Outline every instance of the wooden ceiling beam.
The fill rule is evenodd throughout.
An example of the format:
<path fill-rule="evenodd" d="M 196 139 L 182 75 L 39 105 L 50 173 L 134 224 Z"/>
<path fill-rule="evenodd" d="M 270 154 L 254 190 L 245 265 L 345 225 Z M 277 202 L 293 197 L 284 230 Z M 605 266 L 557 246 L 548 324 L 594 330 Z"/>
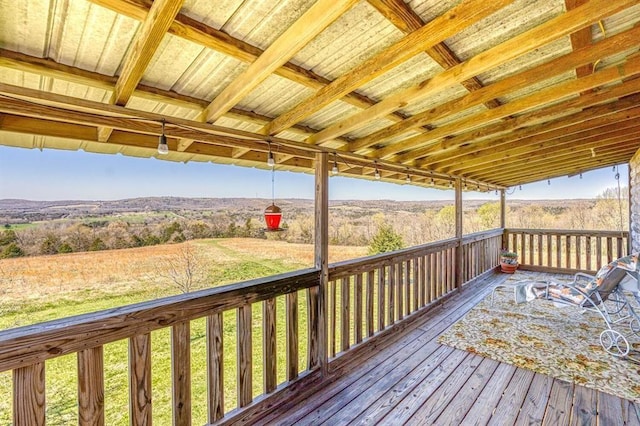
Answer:
<path fill-rule="evenodd" d="M 591 27 L 586 27 L 571 34 L 570 36 L 572 47 L 574 51 L 591 45 L 592 41 L 592 34 Z M 589 63 L 575 68 L 577 78 L 580 78 L 590 74 L 593 72 L 593 63 Z M 565 0 L 566 10 L 572 10 L 588 2 L 590 0 Z"/>
<path fill-rule="evenodd" d="M 623 65 L 606 69 L 577 80 L 570 80 L 547 88 L 494 109 L 488 110 L 443 126 L 435 129 L 424 135 L 416 136 L 372 152 L 372 157 L 387 159 L 395 154 L 409 149 L 426 148 L 427 153 L 440 153 L 447 149 L 456 149 L 456 146 L 443 149 L 443 144 L 438 143 L 438 139 L 457 134 L 485 125 L 493 121 L 526 112 L 580 93 L 588 90 L 624 79 L 635 75 L 640 74 L 640 56 L 628 61 Z"/>
<path fill-rule="evenodd" d="M 390 96 L 361 112 L 354 114 L 314 135 L 309 138 L 310 142 L 319 143 L 343 135 L 391 112 L 402 108 L 412 103 L 439 92 L 455 84 L 487 71 L 546 44 L 558 38 L 565 36 L 634 4 L 636 0 L 622 0 L 614 2 L 607 0 L 591 0 L 586 4 L 569 11 L 481 53 L 459 65 L 446 70 L 430 79 Z"/>
<path fill-rule="evenodd" d="M 245 70 L 218 95 L 205 110 L 205 121 L 214 122 L 235 105 L 271 74 L 279 68 L 321 32 L 355 4 L 358 0 L 318 0 L 295 22 L 279 37 Z"/>
<path fill-rule="evenodd" d="M 263 54 L 263 50 L 241 40 L 234 38 L 222 31 L 206 25 L 183 14 L 178 14 L 167 32 L 171 34 L 246 63 L 252 63 Z M 318 90 L 332 82 L 332 81 L 290 62 L 288 62 L 275 70 L 275 74 L 309 88 Z M 87 0 L 93 3 L 105 7 L 118 13 L 140 21 L 144 20 L 150 8 L 150 2 L 143 0 Z M 376 103 L 367 97 L 356 92 L 350 92 L 343 98 L 345 102 L 360 108 L 366 108 Z M 385 117 L 392 121 L 400 121 L 407 117 L 395 112 Z M 211 101 L 206 101 L 204 107 L 208 106 Z"/>
<path fill-rule="evenodd" d="M 513 182 L 524 177 L 536 177 L 536 180 L 544 179 L 548 179 L 559 176 L 578 173 L 587 171 L 581 168 L 600 164 L 599 168 L 613 164 L 619 164 L 619 162 L 628 162 L 637 150 L 637 144 L 640 139 L 637 135 L 626 140 L 621 140 L 611 145 L 601 148 L 601 154 L 593 159 L 587 151 L 583 154 L 572 153 L 570 149 L 564 152 L 564 154 L 546 158 L 542 156 L 531 162 L 530 166 L 513 169 L 506 169 L 493 177 L 497 181 L 504 181 Z M 469 174 L 475 179 L 480 179 L 486 174 Z M 492 174 L 494 170 L 489 170 L 488 174 Z"/>
<path fill-rule="evenodd" d="M 419 30 L 425 23 L 421 18 L 408 4 L 401 0 L 368 0 L 368 2 L 399 29 L 406 34 Z M 461 63 L 460 59 L 456 55 L 444 42 L 440 42 L 428 48 L 424 51 L 445 70 Z M 470 93 L 480 89 L 484 86 L 477 77 L 460 82 Z M 502 104 L 496 99 L 489 99 L 483 103 L 489 108 L 494 108 Z"/>
<path fill-rule="evenodd" d="M 121 72 L 115 85 L 115 89 L 111 98 L 110 103 L 122 106 L 126 105 L 143 76 L 149 64 L 172 22 L 182 7 L 184 0 L 155 0 L 141 26 L 138 30 L 126 54 Z M 100 141 L 107 142 L 113 129 L 102 127 L 98 129 L 98 137 Z"/>
<path fill-rule="evenodd" d="M 496 0 L 489 2 L 482 0 L 470 0 L 457 6 L 424 26 L 420 30 L 415 31 L 358 66 L 348 73 L 341 76 L 315 94 L 280 116 L 263 129 L 264 134 L 275 135 L 297 123 L 364 84 L 374 79 L 429 47 L 442 41 L 512 2 L 512 0 Z M 319 143 L 328 139 L 316 139 L 312 136 L 308 143 Z"/>
<path fill-rule="evenodd" d="M 396 157 L 394 161 L 426 167 L 445 158 L 454 157 L 466 154 L 470 143 L 476 143 L 480 141 L 487 143 L 497 143 L 501 141 L 515 141 L 522 138 L 569 126 L 598 117 L 633 107 L 637 97 L 633 95 L 640 92 L 640 79 L 636 78 L 615 86 L 600 89 L 594 93 L 559 103 L 556 105 L 507 119 L 503 122 L 493 124 L 437 142 L 442 149 L 436 152 L 431 146 L 416 150 Z M 588 107 L 583 113 L 579 110 Z"/>
<path fill-rule="evenodd" d="M 356 152 L 360 152 L 380 142 L 417 127 L 432 124 L 433 121 L 447 117 L 484 103 L 488 100 L 508 94 L 576 68 L 583 64 L 588 64 L 600 58 L 622 52 L 640 38 L 640 27 L 636 27 L 627 31 L 605 39 L 594 45 L 580 49 L 499 81 L 462 97 L 449 101 L 397 123 L 356 140 L 349 144 L 349 149 Z"/>
<path fill-rule="evenodd" d="M 631 123 L 626 129 L 595 135 L 587 136 L 575 135 L 557 140 L 520 146 L 504 149 L 501 154 L 492 155 L 492 162 L 487 157 L 481 163 L 467 162 L 463 165 L 455 166 L 459 175 L 472 176 L 491 174 L 496 179 L 500 179 L 500 176 L 506 173 L 513 173 L 524 167 L 532 167 L 553 168 L 554 164 L 549 162 L 572 152 L 577 155 L 593 155 L 598 156 L 608 146 L 614 146 L 632 139 L 636 140 L 640 135 L 640 126 L 636 123 L 634 127 Z M 544 158 L 543 162 L 533 166 L 539 157 Z"/>
<path fill-rule="evenodd" d="M 461 170 L 475 167 L 479 168 L 498 161 L 511 153 L 514 147 L 522 151 L 529 151 L 533 153 L 545 143 L 558 143 L 597 137 L 605 137 L 609 134 L 616 132 L 622 132 L 637 125 L 637 120 L 640 116 L 640 109 L 636 108 L 630 110 L 618 121 L 611 122 L 611 117 L 602 117 L 607 120 L 595 120 L 582 123 L 574 128 L 569 127 L 555 131 L 545 133 L 531 137 L 522 139 L 516 142 L 510 141 L 489 144 L 483 143 L 474 144 L 476 149 L 466 155 L 441 161 L 431 165 L 432 169 L 444 173 L 457 173 Z M 532 146 L 537 148 L 531 150 Z"/>

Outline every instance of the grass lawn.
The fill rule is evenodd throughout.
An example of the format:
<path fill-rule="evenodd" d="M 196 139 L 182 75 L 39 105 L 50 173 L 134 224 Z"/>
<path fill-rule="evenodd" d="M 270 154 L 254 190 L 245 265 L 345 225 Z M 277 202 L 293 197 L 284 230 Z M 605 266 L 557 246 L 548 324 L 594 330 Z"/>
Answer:
<path fill-rule="evenodd" d="M 180 293 L 180 289 L 164 277 L 162 267 L 171 259 L 175 259 L 186 245 L 191 245 L 204 266 L 207 279 L 196 287 L 203 288 L 311 267 L 313 260 L 313 248 L 309 245 L 250 239 L 211 239 L 179 244 L 109 251 L 0 260 L 0 328 L 5 329 L 134 303 Z M 46 362 L 47 422 L 52 425 L 77 424 L 77 388 L 76 355 L 72 354 Z M 104 347 L 106 425 L 128 425 L 128 385 L 127 340 L 110 343 Z M 170 330 L 165 329 L 152 332 L 152 367 L 154 422 L 160 425 L 171 424 Z M 191 337 L 192 407 L 194 424 L 206 424 L 206 402 L 205 331 L 204 318 L 191 322 Z M 232 311 L 224 313 L 225 410 L 236 408 L 236 314 Z M 253 373 L 254 395 L 262 394 L 262 305 L 256 303 L 253 307 Z M 285 381 L 285 345 L 284 296 L 277 299 L 277 323 L 278 383 Z M 11 372 L 0 373 L 0 424 L 11 424 Z M 306 291 L 299 293 L 299 363 L 301 371 L 306 369 Z M 331 262 L 366 255 L 366 247 L 330 247 Z"/>

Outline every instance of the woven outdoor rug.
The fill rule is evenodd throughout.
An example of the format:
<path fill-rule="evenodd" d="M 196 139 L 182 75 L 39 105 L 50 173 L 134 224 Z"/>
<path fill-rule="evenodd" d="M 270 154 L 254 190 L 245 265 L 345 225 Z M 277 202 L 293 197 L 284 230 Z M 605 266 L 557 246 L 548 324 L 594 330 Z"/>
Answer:
<path fill-rule="evenodd" d="M 552 301 L 536 300 L 515 305 L 513 289 L 501 289 L 496 291 L 493 306 L 489 295 L 465 316 L 438 338 L 440 343 L 496 360 L 615 395 L 640 403 L 640 365 L 628 360 L 617 359 L 604 351 L 600 344 L 599 336 L 606 326 L 602 318 L 596 312 L 585 312 L 573 306 L 556 307 Z M 507 283 L 528 278 L 549 278 L 540 274 L 518 272 Z M 628 328 L 619 328 L 626 335 Z M 554 275 L 553 280 L 559 283 L 558 277 Z"/>

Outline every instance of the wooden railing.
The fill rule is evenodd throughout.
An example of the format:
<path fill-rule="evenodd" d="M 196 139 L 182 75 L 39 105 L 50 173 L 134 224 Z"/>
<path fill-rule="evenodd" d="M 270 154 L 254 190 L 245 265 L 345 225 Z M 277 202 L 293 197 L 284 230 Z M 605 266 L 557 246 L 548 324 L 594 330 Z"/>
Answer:
<path fill-rule="evenodd" d="M 170 328 L 172 413 L 174 425 L 191 425 L 192 399 L 206 400 L 209 423 L 222 419 L 229 404 L 225 399 L 225 380 L 236 384 L 236 407 L 248 406 L 254 398 L 254 381 L 252 377 L 252 364 L 261 361 L 263 374 L 262 394 L 272 393 L 277 387 L 275 322 L 283 316 L 276 315 L 276 298 L 284 297 L 286 329 L 286 380 L 297 379 L 299 372 L 298 293 L 305 289 L 308 305 L 306 321 L 309 325 L 307 335 L 307 369 L 317 368 L 319 356 L 316 318 L 319 272 L 315 270 L 306 270 L 128 306 L 0 332 L 0 371 L 13 370 L 13 424 L 18 425 L 45 425 L 45 372 L 47 363 L 51 358 L 77 353 L 78 423 L 82 425 L 105 424 L 104 399 L 105 391 L 103 357 L 104 345 L 124 339 L 128 339 L 129 391 L 129 423 L 133 425 L 152 425 L 152 397 L 151 332 Z M 200 317 L 206 320 L 206 341 L 207 392 L 197 395 L 191 394 L 191 324 Z M 237 378 L 224 378 L 225 332 L 223 328 L 223 313 L 236 311 L 236 361 Z M 262 359 L 254 359 L 252 334 L 258 328 L 262 335 Z M 252 307 L 262 305 L 261 323 L 257 326 L 252 315 Z M 120 411 L 127 412 L 127 407 L 118 407 Z"/>
<path fill-rule="evenodd" d="M 495 268 L 502 237 L 502 229 L 466 236 L 460 241 L 452 239 L 399 251 L 330 265 L 327 301 L 328 345 L 320 345 L 320 271 L 312 269 L 220 287 L 34 325 L 0 331 L 0 372 L 12 372 L 13 425 L 41 425 L 45 422 L 91 424 L 128 423 L 134 425 L 170 423 L 187 426 L 193 422 L 192 407 L 207 407 L 198 422 L 214 423 L 250 409 L 258 410 L 261 403 L 288 389 L 295 389 L 295 379 L 302 375 L 318 375 L 322 357 L 332 358 L 393 330 L 394 325 L 430 305 L 442 300 L 464 284 Z M 52 415 L 55 404 L 47 402 L 47 368 L 69 355 L 77 359 L 62 374 L 77 381 L 66 407 L 77 406 L 77 418 L 57 419 Z M 124 364 L 128 364 L 125 388 L 116 392 L 129 395 L 129 402 L 111 409 L 120 414 L 116 422 L 105 408 L 111 363 Z M 158 391 L 153 377 L 158 374 L 170 375 L 170 407 L 162 407 L 172 418 L 156 419 L 159 400 L 151 401 Z M 196 353 L 205 359 L 197 363 L 206 374 L 204 387 L 194 391 L 192 368 L 200 358 L 192 356 L 194 341 L 204 335 L 204 348 Z M 152 352 L 152 339 L 165 331 L 170 348 L 165 355 Z M 116 360 L 106 356 L 111 345 L 120 343 L 129 348 Z M 151 364 L 165 357 L 171 367 L 158 372 Z M 320 347 L 326 347 L 329 354 L 320 353 Z M 253 373 L 257 363 L 262 374 Z M 230 361 L 232 374 L 225 371 Z"/>
<path fill-rule="evenodd" d="M 456 253 L 460 244 L 454 238 L 390 253 L 332 265 L 329 269 L 328 302 L 329 357 L 333 358 L 380 332 L 388 329 L 406 317 L 441 299 L 461 286 L 496 267 L 502 240 L 502 229 L 465 236 L 462 241 L 462 267 L 457 278 L 458 264 Z"/>
<path fill-rule="evenodd" d="M 563 230 L 506 229 L 504 235 L 504 246 L 509 250 L 518 253 L 518 260 L 524 269 L 543 270 L 572 273 L 578 271 L 595 272 L 603 265 L 613 260 L 628 254 L 628 231 L 585 231 Z"/>

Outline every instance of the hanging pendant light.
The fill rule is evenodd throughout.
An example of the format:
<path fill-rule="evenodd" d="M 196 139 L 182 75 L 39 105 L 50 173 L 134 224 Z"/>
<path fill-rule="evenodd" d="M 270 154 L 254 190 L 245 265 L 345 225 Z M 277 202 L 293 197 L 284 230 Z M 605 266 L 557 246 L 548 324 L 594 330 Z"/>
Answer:
<path fill-rule="evenodd" d="M 337 155 L 338 154 L 334 153 L 334 159 L 333 166 L 331 171 L 332 175 L 336 175 L 340 172 L 339 171 L 337 163 Z"/>
<path fill-rule="evenodd" d="M 271 144 L 270 141 L 268 146 L 269 148 L 268 154 L 267 163 L 268 166 L 273 168 L 275 166 L 275 162 L 273 154 L 271 148 Z"/>
<path fill-rule="evenodd" d="M 165 133 L 165 121 L 163 118 L 162 123 L 162 133 L 160 137 L 159 138 L 159 142 L 158 147 L 157 149 L 159 154 L 164 155 L 168 154 L 169 152 L 169 148 L 167 143 L 167 139 Z"/>
<path fill-rule="evenodd" d="M 377 163 L 374 162 L 375 168 L 374 177 L 376 180 L 380 180 L 381 176 L 379 170 L 377 166 Z"/>

